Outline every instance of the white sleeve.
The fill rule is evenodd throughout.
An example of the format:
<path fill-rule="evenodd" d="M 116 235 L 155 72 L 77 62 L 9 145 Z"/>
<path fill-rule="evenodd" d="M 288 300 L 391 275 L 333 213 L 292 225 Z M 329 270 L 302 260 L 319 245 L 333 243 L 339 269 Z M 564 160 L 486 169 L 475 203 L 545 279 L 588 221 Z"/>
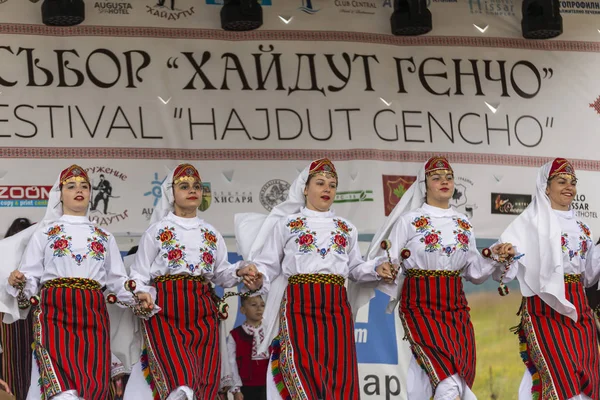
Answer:
<path fill-rule="evenodd" d="M 128 279 L 121 255 L 116 241 L 112 235 L 108 239 L 106 256 L 104 264 L 106 271 L 106 285 L 108 290 L 114 292 L 119 300 L 128 304 L 133 304 L 133 296 L 125 287 L 125 283 Z"/>
<path fill-rule="evenodd" d="M 19 271 L 24 274 L 26 281 L 23 292 L 26 298 L 29 298 L 34 295 L 38 294 L 40 287 L 40 281 L 44 271 L 44 248 L 45 244 L 43 240 L 43 232 L 37 231 L 31 238 L 27 246 L 19 267 Z M 19 293 L 18 289 L 7 284 L 6 286 L 8 293 L 15 298 Z"/>
<path fill-rule="evenodd" d="M 154 225 L 142 235 L 138 246 L 138 250 L 135 255 L 133 263 L 130 268 L 130 278 L 136 281 L 136 293 L 150 293 L 154 302 L 156 301 L 156 289 L 150 285 L 151 281 L 151 266 L 154 260 L 159 253 L 160 249 L 158 244 L 153 235 Z"/>
<path fill-rule="evenodd" d="M 348 255 L 349 279 L 356 282 L 369 282 L 378 281 L 381 279 L 374 269 L 387 260 L 385 256 L 377 257 L 372 260 L 364 261 L 361 255 L 358 243 L 358 234 L 356 229 L 353 229 L 350 233 L 350 243 L 348 243 L 349 250 Z"/>
<path fill-rule="evenodd" d="M 589 246 L 586 256 L 586 265 L 584 277 L 584 283 L 586 287 L 592 286 L 598 282 L 600 278 L 600 245 L 593 246 Z"/>
<path fill-rule="evenodd" d="M 217 232 L 216 234 L 217 240 L 217 247 L 215 257 L 214 277 L 213 282 L 217 285 L 225 288 L 229 288 L 235 286 L 243 280 L 236 274 L 238 269 L 243 265 L 241 261 L 239 261 L 233 264 L 229 263 L 227 247 L 221 234 Z"/>
<path fill-rule="evenodd" d="M 233 380 L 233 384 L 229 391 L 233 393 L 238 392 L 243 385 L 241 378 L 239 374 L 237 363 L 236 350 L 236 345 L 235 341 L 230 334 L 227 339 L 228 359 L 230 363 L 232 376 Z"/>
<path fill-rule="evenodd" d="M 285 244 L 284 240 L 285 236 L 283 228 L 283 223 L 278 223 L 275 226 L 271 234 L 267 237 L 260 254 L 254 259 L 250 261 L 256 265 L 256 267 L 263 276 L 263 286 L 262 293 L 267 293 L 270 286 L 270 283 L 282 273 L 282 263 L 284 255 L 284 250 Z"/>
<path fill-rule="evenodd" d="M 477 248 L 475 236 L 473 231 L 469 243 L 469 253 L 464 275 L 465 279 L 477 285 L 484 283 L 489 277 L 493 275 L 494 279 L 499 281 L 504 269 L 504 265 L 495 261 L 491 258 L 487 258 L 481 255 Z M 515 278 L 518 270 L 518 262 L 514 261 L 509 267 L 509 270 L 504 277 L 503 283 L 507 283 Z M 499 243 L 499 241 L 489 248 L 490 250 Z"/>

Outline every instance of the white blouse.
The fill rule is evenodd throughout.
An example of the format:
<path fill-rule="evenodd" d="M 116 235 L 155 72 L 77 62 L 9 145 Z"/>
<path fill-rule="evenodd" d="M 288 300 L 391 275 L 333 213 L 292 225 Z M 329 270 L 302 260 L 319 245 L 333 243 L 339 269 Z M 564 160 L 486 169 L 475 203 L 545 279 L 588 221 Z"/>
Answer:
<path fill-rule="evenodd" d="M 408 248 L 411 253 L 410 257 L 403 262 L 403 269 L 462 271 L 461 275 L 466 279 L 476 284 L 482 283 L 495 272 L 498 264 L 481 256 L 476 246 L 476 240 L 473 228 L 467 217 L 452 208 L 443 209 L 432 206 L 425 203 L 421 207 L 402 216 L 392 229 L 389 238 L 391 245 L 390 255 L 395 262 L 399 261 L 401 249 Z M 511 269 L 510 273 L 513 278 L 516 272 Z"/>
<path fill-rule="evenodd" d="M 89 221 L 89 217 L 64 215 L 56 223 L 34 233 L 24 253 L 19 270 L 26 276 L 26 283 L 23 292 L 27 298 L 37 294 L 44 283 L 57 278 L 85 278 L 95 280 L 109 292 L 114 292 L 121 301 L 132 304 L 132 296 L 125 288 L 125 283 L 128 278 L 117 244 L 113 236 Z M 123 366 L 119 359 L 111 352 L 111 375 L 116 376 L 123 372 Z M 17 297 L 19 290 L 7 284 L 7 290 L 11 296 Z"/>
<path fill-rule="evenodd" d="M 103 287 L 116 294 L 120 300 L 131 303 L 132 297 L 130 293 L 126 291 L 124 283 L 128 279 L 117 244 L 113 236 L 89 221 L 88 217 L 64 215 L 56 223 L 34 233 L 24 253 L 19 270 L 25 275 L 26 279 L 24 294 L 28 298 L 38 293 L 42 284 L 48 281 L 59 278 L 85 278 L 95 280 Z M 7 286 L 9 293 L 16 297 L 19 293 L 15 287 Z"/>
<path fill-rule="evenodd" d="M 553 210 L 558 217 L 561 228 L 561 245 L 563 257 L 563 266 L 565 274 L 584 274 L 584 286 L 590 286 L 596 283 L 600 276 L 600 249 L 594 249 L 591 229 L 581 221 L 576 219 L 573 210 L 565 211 Z"/>
<path fill-rule="evenodd" d="M 137 286 L 136 292 L 144 292 L 151 293 L 155 298 L 155 291 L 150 285 L 151 281 L 158 276 L 169 275 L 183 275 L 202 276 L 217 285 L 228 288 L 232 287 L 241 282 L 241 278 L 237 277 L 236 272 L 243 265 L 241 261 L 231 265 L 228 261 L 228 251 L 224 240 L 220 233 L 211 225 L 197 217 L 191 218 L 182 218 L 169 213 L 165 218 L 149 227 L 143 235 L 140 241 L 138 250 L 131 268 L 131 278 L 136 280 Z"/>
<path fill-rule="evenodd" d="M 278 275 L 282 274 L 287 277 L 299 274 L 336 274 L 357 282 L 376 281 L 380 279 L 374 268 L 386 260 L 383 256 L 367 262 L 363 261 L 358 244 L 358 233 L 356 227 L 344 218 L 336 217 L 333 211 L 319 212 L 303 208 L 300 213 L 289 216 L 276 225 L 272 233 L 267 239 L 260 254 L 256 259 L 252 260 L 262 274 L 266 276 L 263 286 L 268 287 L 268 282 L 272 282 Z"/>

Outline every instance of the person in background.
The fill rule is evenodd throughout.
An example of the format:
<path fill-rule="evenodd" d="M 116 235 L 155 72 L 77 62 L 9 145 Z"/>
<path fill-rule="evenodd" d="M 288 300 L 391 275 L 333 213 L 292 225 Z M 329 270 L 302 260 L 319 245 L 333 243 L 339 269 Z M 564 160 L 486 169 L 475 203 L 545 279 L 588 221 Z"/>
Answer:
<path fill-rule="evenodd" d="M 0 363 L 1 373 L 0 377 L 5 380 L 9 387 L 13 388 L 13 394 L 17 400 L 25 400 L 27 395 L 31 377 L 32 360 L 31 353 L 32 353 L 31 346 L 33 342 L 33 313 L 30 313 L 26 319 L 19 320 L 12 324 L 5 324 L 0 322 L 0 340 L 3 350 Z M 17 218 L 11 224 L 6 233 L 5 238 L 10 237 L 30 227 L 32 224 L 28 218 Z"/>
<path fill-rule="evenodd" d="M 269 360 L 268 352 L 259 352 L 259 348 L 265 339 L 265 333 L 262 324 L 265 302 L 261 296 L 241 297 L 241 306 L 240 311 L 246 318 L 243 324 L 232 330 L 227 340 L 228 352 L 233 379 L 235 385 L 228 391 L 234 395 L 234 400 L 267 400 L 266 387 L 266 379 Z"/>

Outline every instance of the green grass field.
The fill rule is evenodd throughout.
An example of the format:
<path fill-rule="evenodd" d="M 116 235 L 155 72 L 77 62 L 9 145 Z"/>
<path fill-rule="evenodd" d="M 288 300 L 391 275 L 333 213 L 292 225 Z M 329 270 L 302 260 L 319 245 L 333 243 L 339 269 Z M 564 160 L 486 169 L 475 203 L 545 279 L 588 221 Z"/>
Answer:
<path fill-rule="evenodd" d="M 517 289 L 505 297 L 501 297 L 495 292 L 467 293 L 472 320 L 474 326 L 477 346 L 477 369 L 475 382 L 473 390 L 479 400 L 510 400 L 517 399 L 518 390 L 525 368 L 518 353 L 518 337 L 509 331 L 510 327 L 517 325 L 520 318 L 516 316 L 521 300 L 520 294 Z"/>

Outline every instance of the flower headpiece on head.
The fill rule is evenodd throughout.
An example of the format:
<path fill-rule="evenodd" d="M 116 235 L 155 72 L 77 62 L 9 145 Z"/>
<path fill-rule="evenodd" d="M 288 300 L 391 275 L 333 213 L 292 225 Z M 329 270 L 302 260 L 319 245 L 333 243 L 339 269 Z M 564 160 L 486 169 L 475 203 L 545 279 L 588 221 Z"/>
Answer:
<path fill-rule="evenodd" d="M 174 185 L 184 181 L 191 182 L 197 181 L 200 182 L 202 181 L 198 171 L 195 167 L 190 164 L 180 164 L 175 170 L 173 176 L 173 183 Z"/>
<path fill-rule="evenodd" d="M 567 160 L 563 158 L 556 158 L 553 162 L 549 174 L 548 179 L 558 176 L 564 176 L 572 179 L 576 179 L 575 171 L 571 163 Z"/>
<path fill-rule="evenodd" d="M 62 171 L 60 175 L 60 187 L 68 182 L 87 182 L 89 185 L 89 178 L 87 174 L 84 169 L 77 165 L 74 164 Z"/>
<path fill-rule="evenodd" d="M 452 174 L 453 172 L 452 168 L 450 164 L 446 158 L 441 156 L 435 156 L 430 158 L 427 162 L 425 166 L 425 175 L 429 175 L 435 172 L 439 173 L 444 172 Z"/>
<path fill-rule="evenodd" d="M 324 158 L 312 162 L 309 169 L 309 176 L 323 175 L 325 177 L 338 179 L 337 173 L 333 164 L 328 158 Z"/>

